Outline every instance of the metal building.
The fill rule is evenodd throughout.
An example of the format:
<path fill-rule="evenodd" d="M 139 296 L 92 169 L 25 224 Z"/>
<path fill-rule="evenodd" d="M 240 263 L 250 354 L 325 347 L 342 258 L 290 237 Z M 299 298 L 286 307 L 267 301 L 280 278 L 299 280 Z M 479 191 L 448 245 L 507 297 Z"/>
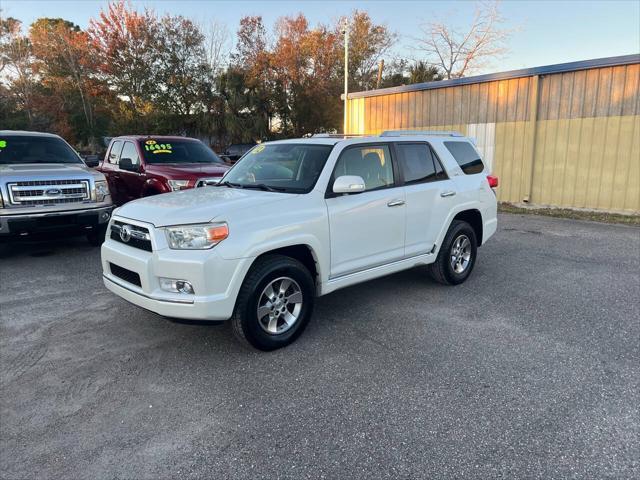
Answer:
<path fill-rule="evenodd" d="M 640 55 L 623 56 L 560 64 L 508 72 L 353 93 L 348 95 L 348 134 L 377 134 L 384 130 L 403 129 L 455 130 L 475 138 L 479 149 L 500 179 L 499 200 L 509 202 L 639 213 L 640 207 Z"/>

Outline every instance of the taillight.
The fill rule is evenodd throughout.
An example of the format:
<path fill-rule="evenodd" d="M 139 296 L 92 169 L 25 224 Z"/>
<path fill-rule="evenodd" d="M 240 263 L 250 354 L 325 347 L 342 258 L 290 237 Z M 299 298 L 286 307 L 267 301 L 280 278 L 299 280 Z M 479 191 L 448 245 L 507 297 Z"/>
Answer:
<path fill-rule="evenodd" d="M 487 179 L 490 187 L 493 188 L 497 188 L 499 185 L 499 180 L 497 176 L 491 175 L 487 175 Z"/>

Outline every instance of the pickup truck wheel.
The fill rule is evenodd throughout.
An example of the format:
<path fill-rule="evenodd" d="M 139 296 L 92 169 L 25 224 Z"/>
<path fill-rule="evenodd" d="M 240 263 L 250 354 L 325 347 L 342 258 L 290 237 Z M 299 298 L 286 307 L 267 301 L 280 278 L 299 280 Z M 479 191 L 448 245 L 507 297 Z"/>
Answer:
<path fill-rule="evenodd" d="M 106 224 L 103 226 L 99 226 L 94 228 L 87 233 L 87 239 L 90 245 L 95 246 L 101 246 L 105 239 L 106 232 L 107 228 Z"/>
<path fill-rule="evenodd" d="M 257 260 L 246 277 L 239 293 L 234 314 L 231 321 L 234 334 L 241 342 L 265 351 L 281 348 L 293 342 L 303 331 L 312 315 L 315 293 L 314 282 L 308 270 L 298 261 L 290 257 L 279 255 L 268 255 Z"/>
<path fill-rule="evenodd" d="M 467 279 L 474 267 L 477 253 L 477 242 L 475 231 L 467 222 L 455 220 L 451 225 L 446 235 L 435 262 L 429 265 L 429 271 L 433 279 L 440 283 L 448 285 L 456 285 L 462 283 Z"/>

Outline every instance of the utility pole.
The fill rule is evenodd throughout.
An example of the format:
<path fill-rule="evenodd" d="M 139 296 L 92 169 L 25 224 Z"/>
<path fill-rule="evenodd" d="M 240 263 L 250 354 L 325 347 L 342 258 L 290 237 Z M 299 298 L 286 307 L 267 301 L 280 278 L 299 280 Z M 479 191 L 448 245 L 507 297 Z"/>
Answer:
<path fill-rule="evenodd" d="M 348 65 L 348 61 L 349 27 L 349 21 L 346 17 L 344 20 L 342 33 L 344 34 L 344 115 L 343 134 L 347 135 L 348 131 Z"/>

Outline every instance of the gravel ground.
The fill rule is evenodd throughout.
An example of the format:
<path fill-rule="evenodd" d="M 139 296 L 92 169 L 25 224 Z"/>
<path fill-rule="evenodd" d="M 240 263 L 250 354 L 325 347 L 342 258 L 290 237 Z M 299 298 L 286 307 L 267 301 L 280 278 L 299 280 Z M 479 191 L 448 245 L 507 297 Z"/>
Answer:
<path fill-rule="evenodd" d="M 464 477 L 489 478 L 637 478 L 640 474 L 640 228 L 539 217 L 502 214 L 498 234 L 479 251 L 479 261 L 470 280 L 460 287 L 444 287 L 431 282 L 422 267 L 337 292 L 318 300 L 314 318 L 301 338 L 288 348 L 270 353 L 246 350 L 233 340 L 229 327 L 176 324 L 132 306 L 106 291 L 102 284 L 98 252 L 80 238 L 50 245 L 17 245 L 0 253 L 0 378 L 1 382 L 0 475 L 3 479 L 32 478 L 441 478 Z"/>

